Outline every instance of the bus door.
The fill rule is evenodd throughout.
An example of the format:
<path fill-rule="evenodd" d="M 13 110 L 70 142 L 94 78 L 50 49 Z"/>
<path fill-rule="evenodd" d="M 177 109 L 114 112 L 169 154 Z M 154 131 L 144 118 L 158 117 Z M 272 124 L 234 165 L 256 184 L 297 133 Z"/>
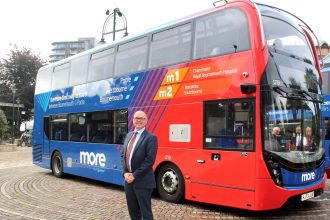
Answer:
<path fill-rule="evenodd" d="M 213 101 L 204 103 L 204 147 L 195 156 L 195 163 L 193 175 L 191 175 L 192 189 L 192 197 L 199 201 L 205 201 L 217 204 L 222 204 L 218 202 L 224 200 L 226 205 L 230 205 L 241 206 L 252 205 L 254 200 L 255 180 L 255 163 L 254 140 L 254 125 L 255 105 L 254 99 L 243 100 Z"/>
<path fill-rule="evenodd" d="M 49 142 L 50 136 L 50 120 L 49 116 L 45 116 L 47 117 L 44 117 L 44 121 L 43 138 L 43 155 L 49 155 L 50 151 L 50 140 Z"/>

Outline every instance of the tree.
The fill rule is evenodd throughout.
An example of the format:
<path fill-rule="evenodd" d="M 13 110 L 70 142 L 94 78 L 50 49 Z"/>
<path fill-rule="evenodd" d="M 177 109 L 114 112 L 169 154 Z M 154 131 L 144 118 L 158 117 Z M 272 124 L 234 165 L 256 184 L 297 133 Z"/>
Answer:
<path fill-rule="evenodd" d="M 4 102 L 12 103 L 12 99 L 13 95 L 12 89 L 13 85 L 16 89 L 15 97 L 15 101 L 17 104 L 17 97 L 20 103 L 25 106 L 19 110 L 25 111 L 25 114 L 21 116 L 23 121 L 27 121 L 31 119 L 34 105 L 34 95 L 36 76 L 38 71 L 40 67 L 44 65 L 45 63 L 40 57 L 32 52 L 31 49 L 27 48 L 18 49 L 16 45 L 14 48 L 10 50 L 10 52 L 7 59 L 3 59 L 0 63 L 0 100 Z"/>
<path fill-rule="evenodd" d="M 9 126 L 8 128 L 8 122 L 6 117 L 3 111 L 0 108 L 0 144 L 2 140 L 4 135 L 8 130 Z"/>

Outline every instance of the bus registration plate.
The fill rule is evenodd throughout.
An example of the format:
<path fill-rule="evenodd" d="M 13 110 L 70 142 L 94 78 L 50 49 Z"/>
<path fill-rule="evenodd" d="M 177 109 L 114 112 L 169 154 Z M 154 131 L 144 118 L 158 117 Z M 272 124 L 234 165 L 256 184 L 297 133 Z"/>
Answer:
<path fill-rule="evenodd" d="M 309 192 L 301 195 L 301 201 L 304 201 L 310 199 L 314 197 L 314 191 L 310 192 Z"/>

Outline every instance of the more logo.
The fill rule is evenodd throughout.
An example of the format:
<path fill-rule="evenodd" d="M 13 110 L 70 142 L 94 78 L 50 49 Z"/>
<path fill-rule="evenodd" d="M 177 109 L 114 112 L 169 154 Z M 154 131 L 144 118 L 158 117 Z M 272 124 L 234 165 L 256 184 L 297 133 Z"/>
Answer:
<path fill-rule="evenodd" d="M 80 154 L 80 163 L 85 164 L 91 165 L 94 166 L 98 166 L 105 167 L 105 165 L 106 159 L 105 154 L 101 153 L 96 153 L 96 154 L 93 152 L 87 152 L 81 151 Z"/>
<path fill-rule="evenodd" d="M 302 174 L 302 180 L 301 178 L 302 182 L 308 181 L 315 180 L 316 174 L 315 176 L 315 172 L 309 172 L 311 173 L 306 173 Z"/>

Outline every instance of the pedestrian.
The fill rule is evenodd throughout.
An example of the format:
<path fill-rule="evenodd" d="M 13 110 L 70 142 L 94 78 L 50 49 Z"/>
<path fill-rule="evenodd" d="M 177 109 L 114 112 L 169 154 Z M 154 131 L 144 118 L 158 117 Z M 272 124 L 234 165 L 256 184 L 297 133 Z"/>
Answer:
<path fill-rule="evenodd" d="M 146 220 L 153 219 L 153 216 L 151 206 L 151 197 L 153 190 L 156 186 L 155 178 L 152 167 L 155 161 L 158 145 L 157 137 L 153 134 L 147 131 L 145 127 L 148 121 L 146 113 L 142 111 L 135 111 L 133 118 L 133 124 L 135 128 L 133 132 L 128 133 L 124 141 L 124 149 L 121 157 L 122 169 L 125 182 L 124 186 L 129 214 L 131 219 L 136 220 Z"/>

